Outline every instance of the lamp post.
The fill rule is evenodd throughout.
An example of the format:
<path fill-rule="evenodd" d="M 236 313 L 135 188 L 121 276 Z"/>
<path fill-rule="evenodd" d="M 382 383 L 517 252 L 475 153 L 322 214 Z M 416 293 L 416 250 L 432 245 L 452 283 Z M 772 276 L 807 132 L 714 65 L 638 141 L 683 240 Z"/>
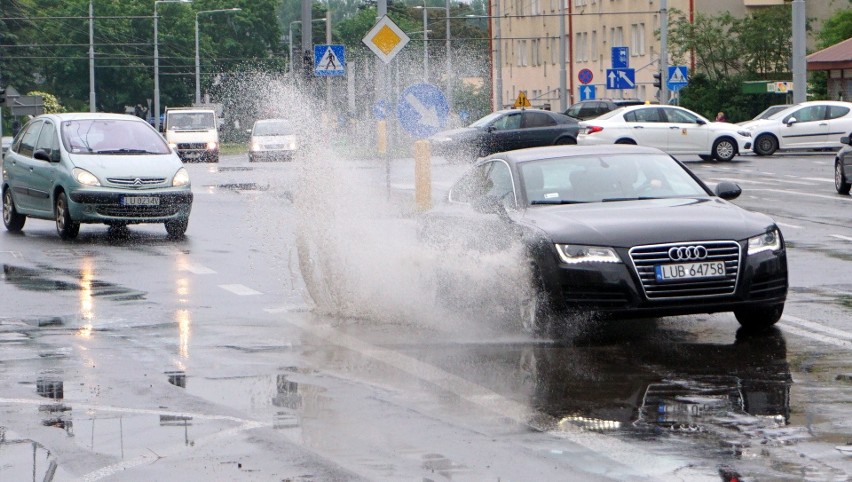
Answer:
<path fill-rule="evenodd" d="M 447 21 L 447 25 L 449 25 L 449 9 L 444 7 L 432 7 L 423 5 L 425 6 L 415 6 L 414 9 L 421 9 L 423 12 L 423 54 L 424 76 L 424 82 L 429 82 L 428 42 L 428 9 L 437 9 L 446 10 Z M 446 55 L 449 56 L 449 27 L 447 33 L 446 47 L 447 51 Z M 448 73 L 449 75 L 449 62 L 447 65 Z"/>
<path fill-rule="evenodd" d="M 291 21 L 289 25 L 289 32 L 288 36 L 289 44 L 289 69 L 292 76 L 293 70 L 293 25 L 297 24 L 301 25 L 302 21 Z M 315 19 L 311 21 L 312 23 L 319 22 L 325 22 L 327 19 Z"/>
<path fill-rule="evenodd" d="M 209 14 L 240 11 L 242 8 L 232 8 L 228 9 L 223 9 L 209 10 L 196 12 L 195 19 L 195 104 L 197 105 L 201 103 L 200 85 L 200 63 L 199 40 L 199 16 L 203 14 Z"/>
<path fill-rule="evenodd" d="M 497 19 L 490 25 L 494 25 L 494 35 L 489 35 L 491 41 L 497 43 L 493 49 L 492 68 L 494 78 L 494 95 L 493 99 L 494 105 L 494 110 L 498 110 L 503 108 L 502 87 L 502 79 L 501 36 L 499 6 L 500 0 L 496 0 L 495 5 L 496 15 L 485 16 L 479 15 L 466 15 L 465 18 L 486 18 L 490 20 Z"/>
<path fill-rule="evenodd" d="M 155 0 L 154 5 L 154 112 L 154 117 L 155 127 L 159 132 L 160 128 L 160 100 L 159 77 L 159 64 L 158 41 L 158 20 L 157 5 L 161 3 L 191 3 L 192 0 Z"/>

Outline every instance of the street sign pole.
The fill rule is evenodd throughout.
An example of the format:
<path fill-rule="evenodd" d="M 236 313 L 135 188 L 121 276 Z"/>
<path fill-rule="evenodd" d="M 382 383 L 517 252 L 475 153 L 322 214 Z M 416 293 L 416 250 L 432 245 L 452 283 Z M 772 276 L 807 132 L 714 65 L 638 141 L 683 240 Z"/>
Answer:
<path fill-rule="evenodd" d="M 668 35 L 667 0 L 660 0 L 660 22 L 661 42 L 660 63 L 659 67 L 661 76 L 667 75 L 668 69 Z M 663 105 L 667 104 L 669 95 L 667 83 L 664 81 L 660 81 L 660 104 Z"/>

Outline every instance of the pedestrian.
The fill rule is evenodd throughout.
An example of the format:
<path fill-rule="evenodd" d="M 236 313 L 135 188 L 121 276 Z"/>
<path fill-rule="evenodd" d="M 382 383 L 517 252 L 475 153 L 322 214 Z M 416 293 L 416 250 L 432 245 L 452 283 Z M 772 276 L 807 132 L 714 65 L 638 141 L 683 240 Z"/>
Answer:
<path fill-rule="evenodd" d="M 726 116 L 724 112 L 723 111 L 719 111 L 721 112 L 718 112 L 716 117 L 715 120 L 717 122 L 726 122 L 728 121 Z"/>
<path fill-rule="evenodd" d="M 13 137 L 17 136 L 17 135 L 21 129 L 21 123 L 17 119 L 13 121 L 12 128 L 12 135 Z"/>

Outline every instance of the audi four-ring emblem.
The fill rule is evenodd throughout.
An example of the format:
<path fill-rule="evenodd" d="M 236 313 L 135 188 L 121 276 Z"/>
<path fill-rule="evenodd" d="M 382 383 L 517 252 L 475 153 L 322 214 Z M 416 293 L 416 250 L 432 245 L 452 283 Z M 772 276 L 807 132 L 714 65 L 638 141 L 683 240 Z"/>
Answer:
<path fill-rule="evenodd" d="M 683 246 L 673 247 L 668 250 L 668 255 L 672 261 L 696 261 L 706 259 L 708 252 L 704 246 L 697 245 L 699 246 Z"/>

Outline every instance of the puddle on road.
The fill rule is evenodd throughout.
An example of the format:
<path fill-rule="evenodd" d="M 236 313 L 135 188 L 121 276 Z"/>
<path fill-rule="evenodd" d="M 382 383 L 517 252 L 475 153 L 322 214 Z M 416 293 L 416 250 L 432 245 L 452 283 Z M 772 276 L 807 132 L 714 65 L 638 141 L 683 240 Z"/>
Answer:
<path fill-rule="evenodd" d="M 73 277 L 74 281 L 70 281 L 49 277 L 51 270 L 43 270 L 3 264 L 3 280 L 8 283 L 22 290 L 43 292 L 62 291 L 86 291 L 88 296 L 109 298 L 118 301 L 130 301 L 145 300 L 146 292 L 131 289 L 118 285 L 91 278 L 91 273 L 67 271 L 63 274 Z"/>

